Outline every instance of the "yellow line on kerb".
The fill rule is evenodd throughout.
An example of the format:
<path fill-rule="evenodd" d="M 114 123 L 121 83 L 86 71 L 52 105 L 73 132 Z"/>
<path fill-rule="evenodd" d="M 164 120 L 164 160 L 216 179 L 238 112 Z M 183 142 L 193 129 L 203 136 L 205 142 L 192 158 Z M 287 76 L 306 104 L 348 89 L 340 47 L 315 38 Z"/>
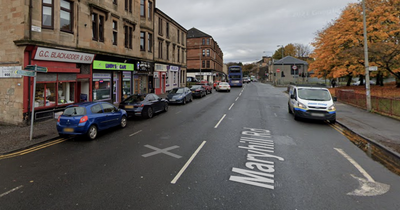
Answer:
<path fill-rule="evenodd" d="M 27 149 L 12 153 L 4 155 L 0 155 L 0 160 L 1 160 L 14 157 L 21 156 L 25 154 L 26 154 L 42 149 L 49 147 L 53 145 L 58 144 L 67 140 L 68 139 L 62 138 L 49 142 L 35 146 Z"/>

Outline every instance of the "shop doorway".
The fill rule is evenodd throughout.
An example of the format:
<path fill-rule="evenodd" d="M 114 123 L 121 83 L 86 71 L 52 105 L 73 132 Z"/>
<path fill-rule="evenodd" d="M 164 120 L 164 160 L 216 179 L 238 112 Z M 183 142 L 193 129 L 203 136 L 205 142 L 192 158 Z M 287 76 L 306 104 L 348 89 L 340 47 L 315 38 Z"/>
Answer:
<path fill-rule="evenodd" d="M 113 90 L 112 101 L 114 104 L 118 104 L 120 101 L 121 95 L 120 97 L 121 91 L 121 79 L 120 81 L 121 76 L 121 72 L 115 71 L 113 73 Z"/>

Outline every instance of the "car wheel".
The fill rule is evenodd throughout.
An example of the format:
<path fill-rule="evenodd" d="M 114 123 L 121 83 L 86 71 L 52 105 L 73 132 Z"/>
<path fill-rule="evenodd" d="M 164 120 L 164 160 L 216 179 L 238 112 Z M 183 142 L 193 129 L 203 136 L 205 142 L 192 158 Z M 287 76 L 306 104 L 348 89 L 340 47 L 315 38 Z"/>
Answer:
<path fill-rule="evenodd" d="M 185 105 L 186 103 L 186 97 L 184 97 L 183 100 L 182 104 Z"/>
<path fill-rule="evenodd" d="M 125 128 L 127 125 L 127 117 L 126 116 L 122 116 L 120 123 L 120 127 L 123 128 Z"/>
<path fill-rule="evenodd" d="M 210 91 L 210 94 L 212 94 L 212 88 Z"/>
<path fill-rule="evenodd" d="M 169 107 L 168 108 L 168 103 L 165 103 L 164 106 L 164 112 L 167 112 Z"/>
<path fill-rule="evenodd" d="M 95 125 L 91 125 L 89 128 L 88 133 L 87 131 L 87 136 L 92 140 L 93 140 L 97 137 L 98 131 L 97 127 Z"/>
<path fill-rule="evenodd" d="M 149 106 L 147 109 L 147 116 L 145 117 L 149 118 L 152 118 L 154 113 L 153 114 L 153 109 Z"/>
<path fill-rule="evenodd" d="M 294 113 L 293 112 L 294 116 L 294 120 L 298 121 L 299 120 L 301 119 Z"/>
<path fill-rule="evenodd" d="M 330 125 L 331 124 L 335 124 L 336 123 L 336 119 L 332 119 L 334 120 L 329 120 Z"/>
<path fill-rule="evenodd" d="M 193 96 L 191 94 L 190 99 L 189 101 L 192 102 L 193 100 Z"/>
<path fill-rule="evenodd" d="M 63 138 L 67 138 L 69 136 L 66 134 L 60 134 L 59 132 L 59 137 Z"/>
<path fill-rule="evenodd" d="M 288 106 L 288 111 L 291 115 L 292 112 L 289 105 Z"/>

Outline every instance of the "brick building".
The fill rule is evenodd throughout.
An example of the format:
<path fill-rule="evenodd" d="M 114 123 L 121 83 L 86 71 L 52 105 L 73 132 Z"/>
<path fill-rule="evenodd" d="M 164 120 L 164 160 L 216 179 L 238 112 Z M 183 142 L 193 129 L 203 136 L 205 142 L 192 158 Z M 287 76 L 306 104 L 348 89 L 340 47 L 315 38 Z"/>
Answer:
<path fill-rule="evenodd" d="M 19 124 L 29 120 L 32 103 L 35 110 L 35 119 L 53 117 L 54 112 L 60 111 L 70 104 L 82 101 L 106 101 L 117 104 L 131 93 L 145 93 L 149 91 L 149 82 L 154 83 L 154 72 L 156 52 L 160 36 L 155 35 L 156 15 L 156 0 L 36 0 L 34 1 L 9 1 L 0 5 L 1 12 L 0 17 L 0 47 L 0 123 Z M 34 91 L 33 77 L 23 76 L 16 74 L 16 70 L 26 69 L 27 65 L 35 65 L 48 68 L 48 73 L 38 72 L 36 77 L 37 83 Z M 180 67 L 185 67 L 185 58 L 178 61 L 164 62 Z M 180 50 L 184 52 L 184 47 L 178 44 Z M 35 91 L 35 98 L 30 97 Z M 168 21 L 176 23 L 169 18 Z"/>
<path fill-rule="evenodd" d="M 195 77 L 199 80 L 206 80 L 212 82 L 216 80 L 227 77 L 223 71 L 223 53 L 218 44 L 211 36 L 195 28 L 188 29 L 187 38 L 187 76 Z"/>

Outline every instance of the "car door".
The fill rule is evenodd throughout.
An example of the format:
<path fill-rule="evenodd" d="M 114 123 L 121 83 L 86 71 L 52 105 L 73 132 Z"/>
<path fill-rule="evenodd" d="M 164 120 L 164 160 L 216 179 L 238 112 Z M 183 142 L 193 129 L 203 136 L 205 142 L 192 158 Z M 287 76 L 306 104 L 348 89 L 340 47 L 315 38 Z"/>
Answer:
<path fill-rule="evenodd" d="M 106 128 L 108 128 L 119 125 L 120 117 L 120 113 L 118 112 L 116 107 L 109 103 L 105 102 L 104 102 L 100 105 L 102 105 L 104 112 L 105 116 L 105 120 L 104 124 Z"/>
<path fill-rule="evenodd" d="M 157 99 L 158 97 L 159 96 L 155 97 L 157 96 L 153 94 L 149 94 L 146 96 L 147 100 L 151 103 L 149 104 L 152 104 L 152 109 L 153 107 L 154 112 L 158 112 L 162 109 L 160 107 L 161 101 L 160 101 Z"/>
<path fill-rule="evenodd" d="M 100 104 L 96 104 L 90 108 L 92 115 L 91 113 L 90 118 L 93 118 L 93 123 L 96 124 L 99 130 L 103 130 L 103 129 L 107 128 L 106 120 L 106 116 Z"/>

